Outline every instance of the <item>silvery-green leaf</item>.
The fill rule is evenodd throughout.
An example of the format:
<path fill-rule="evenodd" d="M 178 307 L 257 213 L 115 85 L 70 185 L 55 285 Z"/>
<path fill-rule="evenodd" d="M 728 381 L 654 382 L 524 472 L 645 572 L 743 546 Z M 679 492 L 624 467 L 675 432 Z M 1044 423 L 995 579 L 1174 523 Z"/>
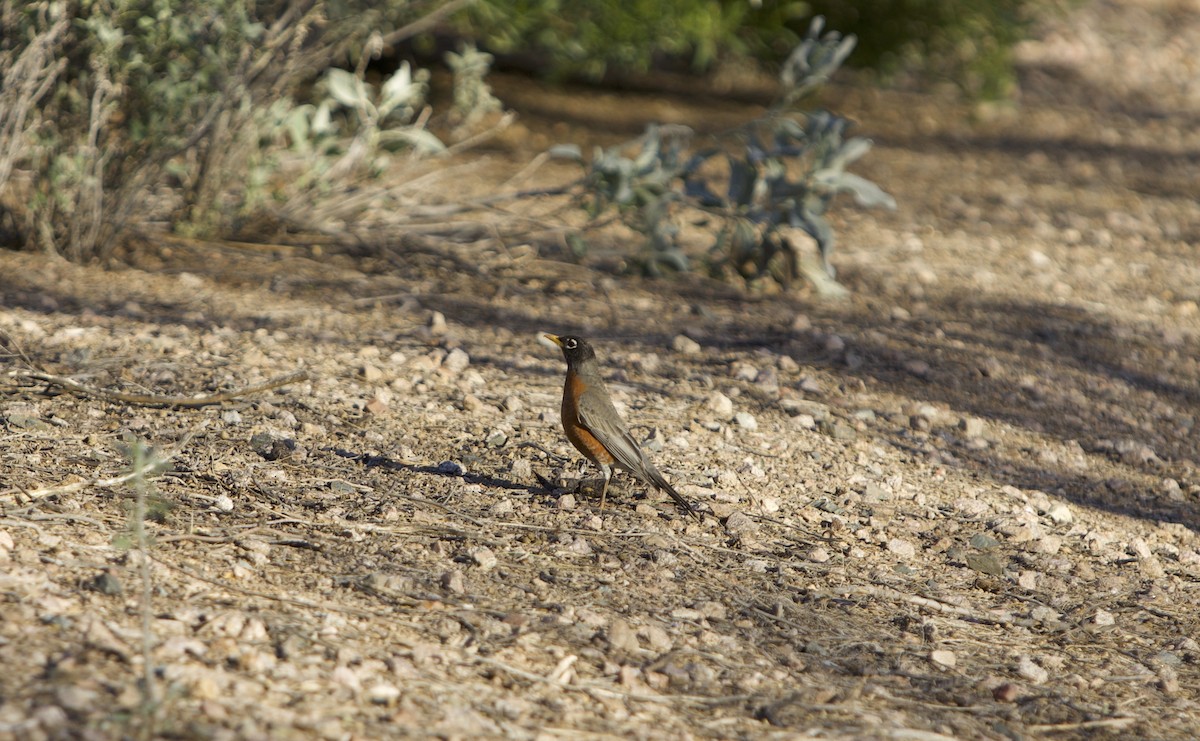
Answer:
<path fill-rule="evenodd" d="M 845 142 L 835 158 L 835 162 L 837 166 L 843 167 L 857 160 L 867 153 L 872 148 L 872 142 L 868 139 L 861 137 L 853 137 Z"/>
<path fill-rule="evenodd" d="M 324 136 L 334 133 L 336 128 L 332 120 L 331 113 L 331 104 L 329 100 L 323 100 L 316 108 L 313 113 L 310 126 L 311 132 L 316 136 Z"/>
<path fill-rule="evenodd" d="M 882 190 L 879 186 L 864 178 L 852 173 L 841 172 L 830 169 L 818 171 L 814 176 L 815 181 L 835 191 L 852 193 L 856 201 L 860 205 L 869 207 L 876 206 L 882 206 L 889 209 L 894 209 L 896 205 L 894 198 Z"/>
<path fill-rule="evenodd" d="M 552 159 L 562 159 L 580 162 L 583 161 L 581 149 L 577 144 L 560 144 L 550 148 L 547 153 Z"/>
<path fill-rule="evenodd" d="M 351 108 L 358 108 L 368 102 L 365 86 L 362 80 L 348 71 L 334 68 L 327 73 L 327 83 L 330 94 L 338 103 Z"/>
<path fill-rule="evenodd" d="M 658 127 L 652 125 L 648 128 L 644 138 L 642 149 L 634 162 L 635 167 L 639 170 L 645 170 L 651 167 L 655 161 L 659 159 L 661 143 L 661 137 L 659 133 Z"/>
<path fill-rule="evenodd" d="M 314 108 L 310 105 L 303 105 L 292 109 L 286 116 L 283 122 L 294 150 L 304 153 L 309 151 L 309 141 L 311 132 L 310 119 L 310 113 Z"/>
<path fill-rule="evenodd" d="M 690 266 L 687 256 L 682 252 L 676 249 L 659 252 L 655 254 L 656 261 L 667 265 L 677 271 L 682 272 L 688 271 Z"/>
<path fill-rule="evenodd" d="M 402 103 L 411 94 L 413 87 L 411 66 L 405 60 L 390 78 L 386 80 L 381 89 L 381 99 L 385 101 L 394 100 Z"/>
<path fill-rule="evenodd" d="M 419 152 L 436 154 L 446 151 L 446 145 L 431 133 L 424 129 L 411 126 L 397 129 L 389 129 L 381 132 L 380 137 L 381 144 L 402 142 L 411 146 Z"/>

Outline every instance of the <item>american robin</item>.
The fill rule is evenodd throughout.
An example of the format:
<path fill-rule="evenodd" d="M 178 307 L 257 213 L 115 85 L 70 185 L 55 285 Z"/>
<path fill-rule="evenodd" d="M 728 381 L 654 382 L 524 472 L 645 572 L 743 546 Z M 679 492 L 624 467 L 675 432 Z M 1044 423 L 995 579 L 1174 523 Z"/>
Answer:
<path fill-rule="evenodd" d="M 587 341 L 578 337 L 547 334 L 543 336 L 560 348 L 568 364 L 561 409 L 561 416 L 565 434 L 575 448 L 600 469 L 604 479 L 600 506 L 603 511 L 608 485 L 615 465 L 629 472 L 642 481 L 666 492 L 688 513 L 698 518 L 698 513 L 671 485 L 648 459 L 626 427 L 612 403 L 602 379 L 595 351 Z"/>

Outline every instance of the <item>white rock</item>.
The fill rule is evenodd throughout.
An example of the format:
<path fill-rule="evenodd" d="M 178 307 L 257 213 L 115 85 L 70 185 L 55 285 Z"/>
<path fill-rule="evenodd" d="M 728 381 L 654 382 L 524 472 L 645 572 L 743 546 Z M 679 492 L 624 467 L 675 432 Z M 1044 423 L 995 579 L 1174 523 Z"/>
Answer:
<path fill-rule="evenodd" d="M 1115 624 L 1115 616 L 1109 611 L 1099 608 L 1093 617 L 1092 622 L 1098 626 L 1110 626 Z"/>
<path fill-rule="evenodd" d="M 444 315 L 440 312 L 434 311 L 430 317 L 429 328 L 431 334 L 436 335 L 441 335 L 446 333 L 447 329 L 447 323 Z"/>
<path fill-rule="evenodd" d="M 759 527 L 758 523 L 743 512 L 739 511 L 735 511 L 726 519 L 725 526 L 726 532 L 733 536 L 741 536 L 754 534 L 758 531 Z"/>
<path fill-rule="evenodd" d="M 955 668 L 957 661 L 955 652 L 945 650 L 935 650 L 930 653 L 930 658 L 933 663 L 949 668 Z"/>
<path fill-rule="evenodd" d="M 672 341 L 672 349 L 681 354 L 690 355 L 699 354 L 702 348 L 697 342 L 683 335 L 677 335 Z"/>
<path fill-rule="evenodd" d="M 389 683 L 382 682 L 374 685 L 367 690 L 367 698 L 371 703 L 381 705 L 388 705 L 399 699 L 401 692 L 396 686 Z"/>
<path fill-rule="evenodd" d="M 492 569 L 497 565 L 498 560 L 491 548 L 481 547 L 470 549 L 469 554 L 478 567 L 485 571 Z"/>
<path fill-rule="evenodd" d="M 1049 675 L 1048 671 L 1040 666 L 1031 658 L 1027 656 L 1023 656 L 1019 659 L 1016 671 L 1019 676 L 1035 684 L 1040 684 L 1044 683 L 1049 679 Z"/>
<path fill-rule="evenodd" d="M 888 551 L 903 558 L 909 558 L 914 556 L 916 552 L 915 546 L 912 542 L 898 538 L 893 538 L 888 541 L 886 546 Z"/>
<path fill-rule="evenodd" d="M 470 359 L 468 354 L 460 348 L 455 348 L 449 352 L 444 360 L 442 366 L 452 373 L 459 373 L 465 370 L 470 364 Z"/>
<path fill-rule="evenodd" d="M 729 419 L 733 414 L 734 405 L 731 399 L 720 391 L 713 391 L 709 396 L 706 402 L 707 407 L 719 418 L 723 420 Z"/>
<path fill-rule="evenodd" d="M 1139 558 L 1142 559 L 1147 559 L 1152 556 L 1152 552 L 1149 546 L 1143 538 L 1135 538 L 1129 545 L 1129 550 Z"/>
<path fill-rule="evenodd" d="M 1073 520 L 1073 515 L 1069 507 L 1065 504 L 1061 503 L 1057 503 L 1051 507 L 1046 515 L 1057 525 L 1065 525 L 1070 524 Z"/>
<path fill-rule="evenodd" d="M 527 459 L 522 458 L 514 460 L 511 464 L 510 471 L 516 477 L 522 479 L 528 479 L 532 474 L 532 463 Z"/>
<path fill-rule="evenodd" d="M 737 412 L 734 416 L 734 420 L 737 425 L 749 431 L 753 431 L 758 429 L 758 424 L 756 418 L 748 412 Z"/>

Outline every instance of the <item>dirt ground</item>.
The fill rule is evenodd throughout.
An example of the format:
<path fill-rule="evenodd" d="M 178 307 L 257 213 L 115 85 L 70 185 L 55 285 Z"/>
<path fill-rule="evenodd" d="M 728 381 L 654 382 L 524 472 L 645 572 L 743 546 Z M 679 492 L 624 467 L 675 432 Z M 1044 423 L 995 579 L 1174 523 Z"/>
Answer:
<path fill-rule="evenodd" d="M 396 239 L 383 256 L 359 257 L 308 246 L 254 249 L 151 239 L 129 267 L 85 268 L 40 255 L 0 252 L 0 336 L 7 351 L 0 486 L 0 738 L 114 738 L 144 734 L 176 739 L 567 738 L 1194 738 L 1200 736 L 1200 490 L 1196 420 L 1200 398 L 1200 4 L 1129 0 L 1079 5 L 1021 47 L 1022 95 L 1017 106 L 972 106 L 947 97 L 838 86 L 827 99 L 877 142 L 858 169 L 898 198 L 897 212 L 838 210 L 836 267 L 851 297 L 843 302 L 741 289 L 692 275 L 652 280 L 617 273 L 620 257 L 603 244 L 577 262 L 550 241 Z M 556 91 L 501 78 L 496 87 L 524 118 L 503 148 L 423 185 L 425 204 L 499 191 L 549 141 L 614 141 L 639 132 L 643 117 L 702 125 L 753 113 L 713 99 Z M 697 522 L 621 474 L 600 513 L 591 476 L 558 427 L 562 357 L 536 343 L 537 331 L 572 332 L 594 338 L 618 405 L 668 477 L 707 514 Z M 171 466 L 151 481 L 148 560 L 131 544 L 135 487 L 114 481 L 129 469 L 129 439 L 146 440 Z M 32 370 L 113 392 L 193 397 L 233 391 L 225 403 L 184 409 L 67 393 Z M 552 203 L 508 203 L 504 216 L 544 220 Z M 308 379 L 250 395 L 236 392 L 299 369 Z M 571 173 L 546 164 L 521 185 L 562 183 Z M 142 693 L 146 652 L 155 668 L 153 708 Z M 143 626 L 143 565 L 153 606 Z"/>

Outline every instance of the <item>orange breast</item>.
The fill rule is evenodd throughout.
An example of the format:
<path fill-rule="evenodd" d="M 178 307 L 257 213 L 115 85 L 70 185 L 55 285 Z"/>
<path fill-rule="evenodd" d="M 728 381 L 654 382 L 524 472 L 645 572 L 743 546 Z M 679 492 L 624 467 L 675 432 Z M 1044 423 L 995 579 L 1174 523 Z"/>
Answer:
<path fill-rule="evenodd" d="M 579 422 L 577 400 L 588 387 L 577 374 L 569 371 L 566 378 L 561 409 L 561 418 L 565 434 L 572 444 L 593 463 L 599 465 L 612 465 L 615 459 L 592 433 Z"/>

